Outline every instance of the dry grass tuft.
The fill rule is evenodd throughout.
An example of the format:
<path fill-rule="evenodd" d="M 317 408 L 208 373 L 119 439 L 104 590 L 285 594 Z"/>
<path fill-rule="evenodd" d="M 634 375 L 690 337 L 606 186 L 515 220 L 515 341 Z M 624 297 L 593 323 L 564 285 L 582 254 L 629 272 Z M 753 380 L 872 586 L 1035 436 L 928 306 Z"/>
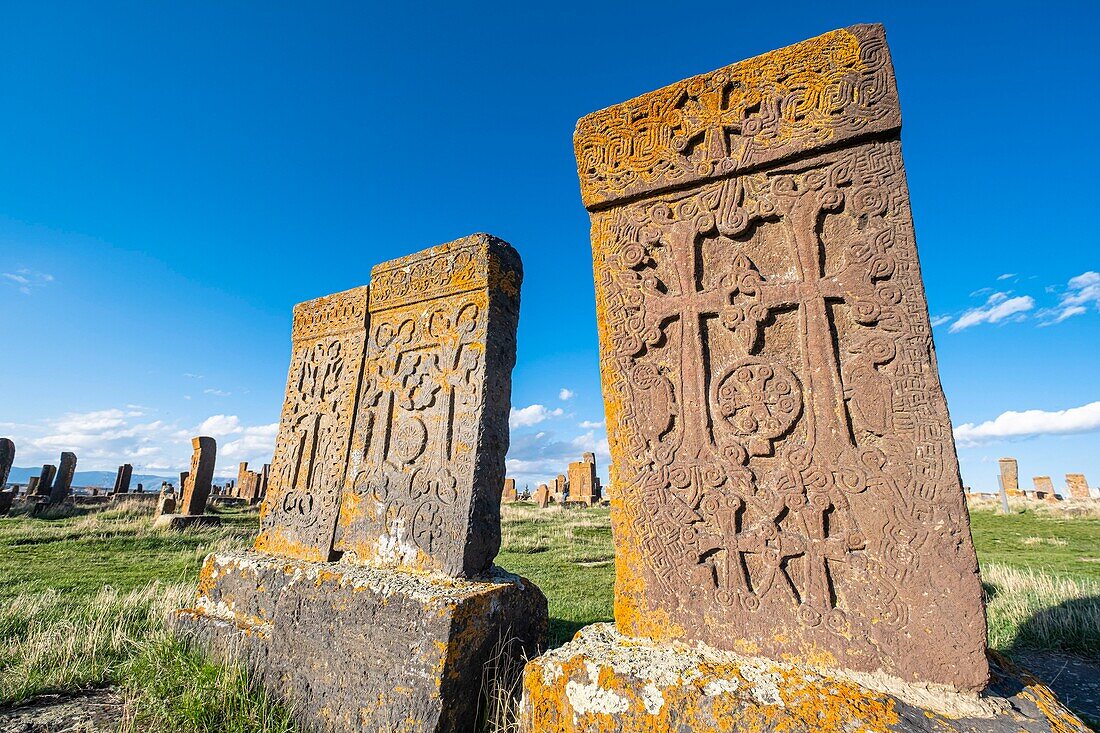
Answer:
<path fill-rule="evenodd" d="M 1100 584 L 1092 581 L 1023 570 L 997 564 L 988 564 L 983 567 L 983 578 L 986 588 L 990 647 L 1002 650 L 1036 649 L 1064 651 L 1095 657 L 1100 655 Z"/>

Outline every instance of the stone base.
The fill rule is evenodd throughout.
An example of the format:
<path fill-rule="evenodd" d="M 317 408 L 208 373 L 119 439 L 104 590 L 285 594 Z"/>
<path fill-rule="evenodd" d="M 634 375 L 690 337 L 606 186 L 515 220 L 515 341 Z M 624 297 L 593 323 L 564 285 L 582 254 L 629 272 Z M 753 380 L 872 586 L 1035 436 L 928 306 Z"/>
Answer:
<path fill-rule="evenodd" d="M 475 730 L 483 696 L 492 688 L 483 677 L 487 665 L 500 669 L 504 660 L 512 658 L 515 671 L 545 647 L 548 624 L 546 599 L 538 588 L 526 580 L 495 568 L 483 582 L 408 574 L 338 563 L 312 563 L 251 552 L 208 555 L 200 575 L 197 606 L 179 611 L 171 622 L 177 631 L 194 636 L 212 652 L 238 654 L 271 692 L 288 704 L 303 724 L 327 731 L 381 731 L 466 733 Z"/>
<path fill-rule="evenodd" d="M 571 642 L 529 662 L 524 671 L 521 729 L 525 733 L 677 733 L 728 733 L 736 731 L 802 733 L 821 731 L 906 732 L 1086 733 L 1089 729 L 1057 700 L 1051 691 L 1028 673 L 991 654 L 991 689 L 981 696 L 910 684 L 884 675 L 814 671 L 700 646 L 661 645 L 620 635 L 611 624 L 597 624 L 583 628 Z"/>
<path fill-rule="evenodd" d="M 153 502 L 158 498 L 158 493 L 144 492 L 128 492 L 110 495 L 111 503 L 131 502 L 136 501 Z"/>
<path fill-rule="evenodd" d="M 154 519 L 153 528 L 156 529 L 181 530 L 192 527 L 207 527 L 220 526 L 222 520 L 216 516 L 204 515 L 161 514 Z"/>

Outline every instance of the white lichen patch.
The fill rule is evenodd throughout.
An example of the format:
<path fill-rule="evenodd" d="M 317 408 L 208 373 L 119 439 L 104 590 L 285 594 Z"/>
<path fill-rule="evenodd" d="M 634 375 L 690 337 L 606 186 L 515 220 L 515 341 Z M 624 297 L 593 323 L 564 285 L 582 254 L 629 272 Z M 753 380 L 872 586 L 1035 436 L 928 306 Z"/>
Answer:
<path fill-rule="evenodd" d="M 642 701 L 647 713 L 651 715 L 658 715 L 664 704 L 664 698 L 660 689 L 652 683 L 648 683 L 642 688 L 641 697 Z"/>
<path fill-rule="evenodd" d="M 554 684 L 556 680 L 560 678 L 564 673 L 563 666 L 552 661 L 541 664 L 541 672 L 543 684 L 548 687 Z"/>
<path fill-rule="evenodd" d="M 703 686 L 703 693 L 709 697 L 731 694 L 735 693 L 740 686 L 738 681 L 733 679 L 720 679 L 716 678 L 707 681 Z"/>
<path fill-rule="evenodd" d="M 418 547 L 406 538 L 406 530 L 403 518 L 397 517 L 390 523 L 385 533 L 378 537 L 375 552 L 376 557 L 382 564 L 415 566 L 418 558 Z"/>
<path fill-rule="evenodd" d="M 630 707 L 629 702 L 626 698 L 611 690 L 603 689 L 596 683 L 586 684 L 571 680 L 566 685 L 566 695 L 573 711 L 574 715 L 603 714 L 611 715 L 625 713 Z"/>
<path fill-rule="evenodd" d="M 756 702 L 767 705 L 783 706 L 783 701 L 779 689 L 782 679 L 777 667 L 773 664 L 766 662 L 746 659 L 742 661 L 738 671 L 748 684 L 746 691 Z"/>

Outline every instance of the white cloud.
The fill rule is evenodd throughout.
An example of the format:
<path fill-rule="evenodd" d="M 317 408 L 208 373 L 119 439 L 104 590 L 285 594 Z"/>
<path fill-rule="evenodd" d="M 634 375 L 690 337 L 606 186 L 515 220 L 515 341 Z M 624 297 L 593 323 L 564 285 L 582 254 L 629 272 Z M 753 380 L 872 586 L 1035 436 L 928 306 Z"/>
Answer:
<path fill-rule="evenodd" d="M 562 387 L 559 393 L 559 400 L 566 401 L 572 399 L 575 395 L 575 393 L 567 388 Z"/>
<path fill-rule="evenodd" d="M 590 421 L 586 420 L 580 422 L 579 425 L 582 429 L 590 430 L 591 429 L 602 429 L 605 425 L 605 421 Z"/>
<path fill-rule="evenodd" d="M 514 408 L 510 409 L 509 424 L 511 428 L 522 427 L 530 427 L 543 422 L 553 417 L 558 417 L 564 414 L 562 408 L 549 409 L 540 404 L 533 404 L 526 407 L 518 409 Z"/>
<path fill-rule="evenodd" d="M 240 433 L 243 430 L 238 417 L 234 415 L 228 415 L 217 414 L 209 417 L 201 423 L 198 429 L 201 434 L 214 437 Z"/>
<path fill-rule="evenodd" d="M 1046 320 L 1042 325 L 1050 325 L 1059 323 L 1071 317 L 1086 313 L 1090 306 L 1100 311 L 1100 273 L 1093 271 L 1088 271 L 1069 279 L 1066 290 L 1060 298 L 1059 303 L 1056 307 L 1042 310 L 1039 315 Z"/>
<path fill-rule="evenodd" d="M 513 434 L 507 460 L 507 470 L 510 477 L 515 478 L 520 486 L 528 485 L 532 490 L 540 483 L 549 483 L 559 474 L 566 474 L 569 462 L 580 461 L 584 452 L 594 452 L 597 457 L 597 465 L 602 475 L 606 475 L 609 454 L 606 437 L 601 430 L 595 430 L 567 439 L 559 439 L 553 431 L 545 430 L 534 433 Z"/>
<path fill-rule="evenodd" d="M 1005 273 L 998 276 L 997 279 L 999 281 L 1007 280 L 1016 277 L 1016 273 Z"/>
<path fill-rule="evenodd" d="M 1035 307 L 1035 300 L 1030 296 L 1020 296 L 1009 298 L 1007 293 L 997 292 L 989 296 L 984 306 L 968 310 L 951 325 L 949 331 L 954 333 L 970 327 L 984 323 L 997 323 L 1011 316 L 1024 313 Z"/>
<path fill-rule="evenodd" d="M 219 397 L 226 397 L 231 396 L 231 392 L 221 390 L 219 389 L 209 388 L 203 390 L 204 394 L 207 394 Z"/>
<path fill-rule="evenodd" d="M 937 327 L 945 324 L 949 322 L 953 319 L 953 315 L 942 315 L 931 318 L 931 323 L 932 327 Z"/>
<path fill-rule="evenodd" d="M 1056 411 L 1034 410 L 1004 412 L 993 420 L 977 424 L 967 423 L 954 427 L 954 434 L 957 442 L 963 446 L 972 446 L 1005 438 L 1028 437 L 1041 435 L 1083 433 L 1100 431 L 1100 400 L 1082 406 Z"/>
<path fill-rule="evenodd" d="M 26 268 L 21 268 L 13 272 L 6 272 L 0 273 L 0 278 L 8 284 L 16 288 L 25 295 L 29 295 L 36 289 L 41 288 L 54 281 L 54 277 L 50 274 L 36 271 Z"/>
<path fill-rule="evenodd" d="M 190 373 L 184 373 L 183 376 L 190 379 L 202 379 L 205 377 L 200 374 Z"/>

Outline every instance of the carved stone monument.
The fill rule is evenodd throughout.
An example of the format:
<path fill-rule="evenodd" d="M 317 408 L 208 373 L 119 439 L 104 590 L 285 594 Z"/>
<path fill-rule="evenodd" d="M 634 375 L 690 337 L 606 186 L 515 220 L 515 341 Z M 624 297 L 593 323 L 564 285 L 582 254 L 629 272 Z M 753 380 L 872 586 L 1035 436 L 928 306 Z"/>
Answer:
<path fill-rule="evenodd" d="M 601 499 L 598 479 L 596 470 L 594 454 L 586 453 L 582 461 L 570 463 L 568 467 L 568 481 L 569 491 L 568 502 L 573 503 L 582 503 L 588 505 L 598 504 Z"/>
<path fill-rule="evenodd" d="M 240 462 L 238 476 L 233 493 L 234 496 L 253 504 L 260 500 L 263 478 L 261 473 L 252 471 L 248 469 L 248 462 Z"/>
<path fill-rule="evenodd" d="M 555 502 L 560 504 L 565 501 L 568 486 L 567 481 L 567 477 L 563 474 L 556 475 L 552 493 L 552 498 Z"/>
<path fill-rule="evenodd" d="M 240 644 L 248 663 L 268 689 L 291 702 L 307 724 L 327 731 L 473 731 L 485 664 L 535 654 L 544 644 L 548 621 L 545 598 L 535 586 L 492 565 L 500 540 L 499 519 L 521 273 L 518 256 L 509 245 L 486 235 L 475 235 L 373 268 L 371 289 L 361 288 L 296 306 L 291 370 L 257 552 L 211 554 L 204 565 L 197 604 L 179 613 L 175 625 L 217 650 Z"/>
<path fill-rule="evenodd" d="M 168 513 L 158 516 L 153 523 L 155 528 L 181 529 L 191 526 L 221 524 L 218 517 L 205 514 L 207 503 L 211 493 L 213 476 L 216 460 L 216 442 L 213 437 L 199 436 L 192 439 L 193 453 L 189 471 L 180 476 L 185 477 L 175 509 L 177 513 Z"/>
<path fill-rule="evenodd" d="M 1090 499 L 1091 495 L 1088 483 L 1084 474 L 1077 473 L 1065 474 L 1066 484 L 1069 498 L 1076 499 Z"/>
<path fill-rule="evenodd" d="M 44 497 L 48 499 L 51 495 L 54 482 L 57 471 L 57 467 L 51 464 L 45 464 L 42 468 L 34 493 L 35 496 Z"/>
<path fill-rule="evenodd" d="M 1016 459 L 1012 458 L 1001 458 L 999 461 L 1001 485 L 1009 497 L 1020 497 L 1024 496 L 1024 492 L 1019 489 L 1018 466 Z"/>
<path fill-rule="evenodd" d="M 506 478 L 504 484 L 501 501 L 503 503 L 511 503 L 518 500 L 515 481 L 513 478 Z"/>
<path fill-rule="evenodd" d="M 613 713 L 616 731 L 749 730 L 754 712 L 773 716 L 760 730 L 885 729 L 865 719 L 873 710 L 861 704 L 838 720 L 818 718 L 829 699 L 804 709 L 793 698 L 816 683 L 805 672 L 893 681 L 906 695 L 932 684 L 974 704 L 989 681 L 983 597 L 946 404 L 938 375 L 901 157 L 899 105 L 883 27 L 863 25 L 837 31 L 676 84 L 580 119 L 574 139 L 584 203 L 590 212 L 603 388 L 615 491 L 610 499 L 616 552 L 615 627 L 598 626 L 526 668 L 523 713 L 526 731 L 601 731 L 600 714 Z M 774 680 L 774 705 L 760 703 L 764 679 Z"/>
<path fill-rule="evenodd" d="M 78 457 L 72 452 L 62 452 L 55 479 L 50 494 L 50 504 L 59 504 L 69 497 Z"/>
<path fill-rule="evenodd" d="M 540 484 L 533 496 L 533 501 L 541 508 L 546 508 L 549 504 L 550 494 L 550 490 L 547 484 Z"/>
<path fill-rule="evenodd" d="M 11 439 L 5 438 L 0 438 L 0 489 L 2 489 L 7 483 L 14 460 L 16 452 L 16 448 L 14 443 Z"/>
<path fill-rule="evenodd" d="M 1033 480 L 1035 498 L 1041 500 L 1055 496 L 1054 486 L 1050 476 L 1035 476 Z"/>
<path fill-rule="evenodd" d="M 128 494 L 131 481 L 133 468 L 131 464 L 122 464 L 118 469 L 112 492 L 112 495 Z"/>

